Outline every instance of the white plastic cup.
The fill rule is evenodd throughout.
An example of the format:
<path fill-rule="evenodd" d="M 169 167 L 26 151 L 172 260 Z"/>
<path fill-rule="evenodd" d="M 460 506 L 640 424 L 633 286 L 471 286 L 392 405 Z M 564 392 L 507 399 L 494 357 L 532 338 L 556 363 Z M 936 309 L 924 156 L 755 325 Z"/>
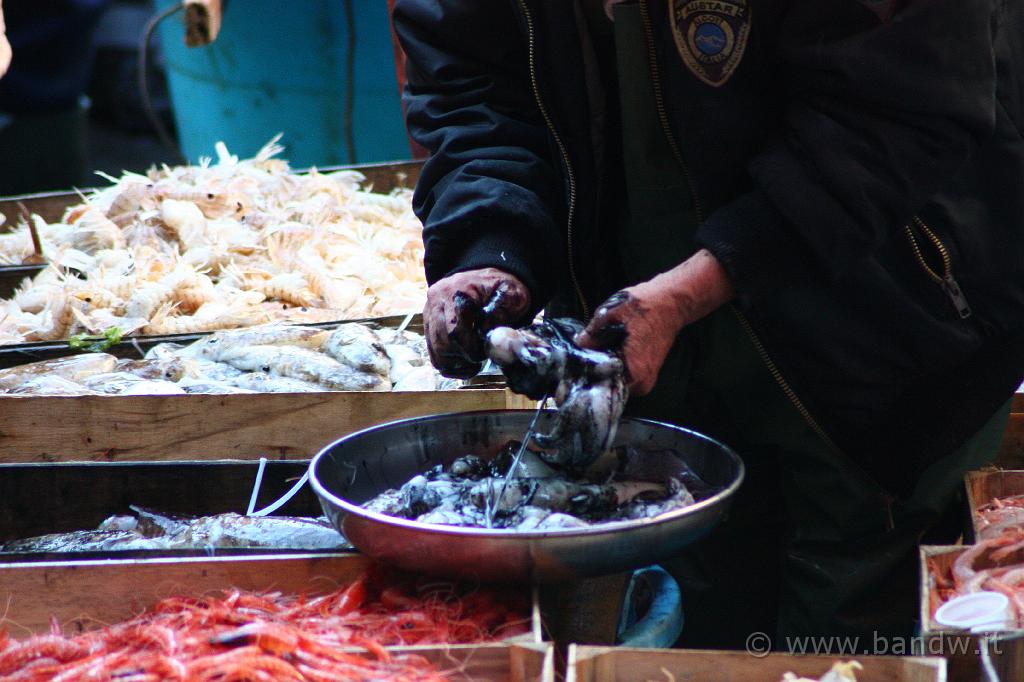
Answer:
<path fill-rule="evenodd" d="M 936 611 L 935 620 L 940 624 L 950 628 L 968 630 L 972 632 L 988 632 L 1012 629 L 1014 623 L 1009 600 L 1004 594 L 990 591 L 980 591 L 949 600 Z"/>

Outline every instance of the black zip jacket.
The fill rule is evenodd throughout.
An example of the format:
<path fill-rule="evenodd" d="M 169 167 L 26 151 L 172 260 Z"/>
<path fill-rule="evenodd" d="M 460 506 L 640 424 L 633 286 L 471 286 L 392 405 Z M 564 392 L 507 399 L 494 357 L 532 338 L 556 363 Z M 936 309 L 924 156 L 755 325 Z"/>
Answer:
<path fill-rule="evenodd" d="M 739 294 L 736 304 L 762 343 L 769 359 L 817 425 L 890 487 L 905 491 L 926 464 L 958 447 L 1011 395 L 1024 369 L 1024 0 L 749 0 L 749 41 L 732 77 L 716 87 L 704 83 L 685 63 L 674 39 L 667 0 L 644 0 L 641 5 L 667 136 L 689 174 L 702 221 L 696 239 L 724 264 Z M 393 20 L 409 62 L 404 100 L 410 132 L 429 152 L 413 203 L 423 222 L 428 280 L 489 265 L 515 273 L 555 311 L 583 316 L 621 285 L 602 206 L 608 178 L 603 142 L 621 133 L 610 129 L 582 10 L 571 0 L 397 0 Z"/>

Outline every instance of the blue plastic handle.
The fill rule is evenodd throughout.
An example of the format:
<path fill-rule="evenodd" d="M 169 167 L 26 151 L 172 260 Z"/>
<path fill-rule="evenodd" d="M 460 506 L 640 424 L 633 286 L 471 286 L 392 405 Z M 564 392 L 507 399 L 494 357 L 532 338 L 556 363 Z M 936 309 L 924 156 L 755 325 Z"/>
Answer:
<path fill-rule="evenodd" d="M 617 636 L 619 644 L 630 647 L 643 648 L 671 648 L 682 631 L 684 623 L 679 585 L 669 573 L 659 566 L 651 566 L 635 571 L 626 590 Z M 643 582 L 648 585 L 653 596 L 647 612 L 641 615 L 637 613 L 636 591 Z"/>

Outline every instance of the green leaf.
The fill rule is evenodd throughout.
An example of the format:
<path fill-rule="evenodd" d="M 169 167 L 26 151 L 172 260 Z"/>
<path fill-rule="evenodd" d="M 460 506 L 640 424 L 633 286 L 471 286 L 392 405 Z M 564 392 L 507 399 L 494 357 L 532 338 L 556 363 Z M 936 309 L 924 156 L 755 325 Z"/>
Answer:
<path fill-rule="evenodd" d="M 69 348 L 76 350 L 83 350 L 89 352 L 103 352 L 121 341 L 123 337 L 123 331 L 117 327 L 112 327 L 105 330 L 101 336 L 89 336 L 83 333 L 69 337 L 68 344 Z"/>

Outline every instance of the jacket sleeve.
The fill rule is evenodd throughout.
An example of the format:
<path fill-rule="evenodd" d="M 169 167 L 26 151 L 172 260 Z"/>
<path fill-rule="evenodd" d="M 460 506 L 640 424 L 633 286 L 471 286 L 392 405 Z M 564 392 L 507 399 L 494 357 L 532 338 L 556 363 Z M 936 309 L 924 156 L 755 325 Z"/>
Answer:
<path fill-rule="evenodd" d="M 414 194 L 414 209 L 424 225 L 425 261 L 428 281 L 432 283 L 451 273 L 490 266 L 506 270 L 519 277 L 530 288 L 535 308 L 543 305 L 553 292 L 553 265 L 564 248 L 557 218 L 564 210 L 564 186 L 551 156 L 547 131 L 531 93 L 525 40 L 509 0 L 397 0 L 393 16 L 396 33 L 407 56 L 407 84 L 403 95 L 408 129 L 414 140 L 430 151 Z"/>
<path fill-rule="evenodd" d="M 809 271 L 836 278 L 851 270 L 911 219 L 990 135 L 995 123 L 994 0 L 914 0 L 887 22 L 865 21 L 863 5 L 855 0 L 797 0 L 786 17 L 778 51 L 788 95 L 783 126 L 752 160 L 749 168 L 755 189 L 714 212 L 699 229 L 697 240 L 721 260 L 741 293 L 757 295 Z M 862 15 L 851 23 L 851 7 Z M 862 29 L 850 30 L 859 21 Z"/>

